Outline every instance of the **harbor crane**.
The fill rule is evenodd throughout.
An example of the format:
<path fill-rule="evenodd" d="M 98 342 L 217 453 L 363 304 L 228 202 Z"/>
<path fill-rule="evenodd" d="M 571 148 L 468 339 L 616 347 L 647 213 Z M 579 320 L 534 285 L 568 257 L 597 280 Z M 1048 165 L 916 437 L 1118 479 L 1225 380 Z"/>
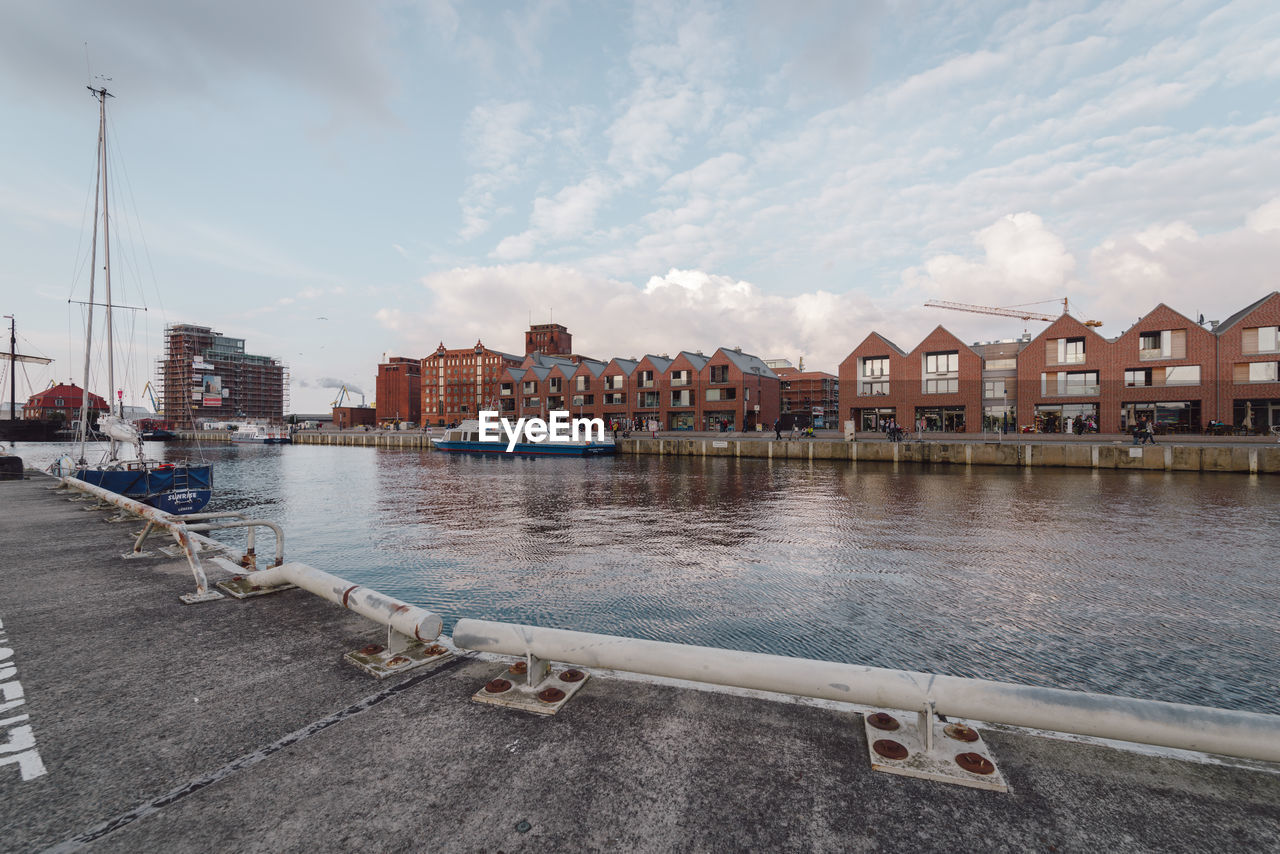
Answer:
<path fill-rule="evenodd" d="M 925 307 L 931 307 L 1017 318 L 1024 320 L 1037 320 L 1047 322 L 1051 322 L 1059 318 L 1055 316 L 1027 310 L 1024 306 L 995 307 L 937 300 L 931 300 L 925 303 Z M 1083 326 L 1095 328 L 1102 326 L 1102 322 L 1097 320 L 1085 320 Z M 1064 297 L 1061 301 L 1063 306 L 1063 314 L 1067 314 L 1069 310 L 1068 298 Z M 1043 303 L 1033 303 L 1025 305 L 1038 305 Z"/>
<path fill-rule="evenodd" d="M 336 408 L 342 406 L 344 401 L 348 400 L 352 394 L 357 393 L 361 395 L 361 408 L 365 407 L 365 396 L 363 392 L 350 392 L 344 384 L 340 388 L 339 394 L 332 404 L 332 407 Z"/>
<path fill-rule="evenodd" d="M 159 405 L 150 381 L 148 381 L 144 386 L 143 392 L 150 400 L 154 410 L 158 414 L 162 412 L 160 405 Z"/>

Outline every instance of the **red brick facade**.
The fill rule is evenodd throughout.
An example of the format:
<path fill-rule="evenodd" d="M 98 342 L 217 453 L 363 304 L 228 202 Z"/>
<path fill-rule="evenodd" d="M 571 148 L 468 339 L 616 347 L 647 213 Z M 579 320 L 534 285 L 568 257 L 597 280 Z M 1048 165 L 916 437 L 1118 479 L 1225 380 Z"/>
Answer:
<path fill-rule="evenodd" d="M 421 422 L 422 403 L 421 360 L 402 357 L 389 357 L 387 361 L 378 366 L 375 391 L 376 422 L 382 424 L 400 421 Z"/>
<path fill-rule="evenodd" d="M 332 407 L 332 417 L 334 426 L 339 429 L 347 429 L 358 427 L 376 425 L 376 410 L 371 407 L 356 407 Z"/>
<path fill-rule="evenodd" d="M 857 423 L 857 429 L 880 429 L 889 420 L 910 431 L 920 425 L 924 429 L 960 432 L 980 429 L 982 414 L 982 382 L 983 360 L 974 350 L 940 325 L 909 353 L 905 353 L 892 342 L 874 332 L 840 364 L 840 416 Z"/>
<path fill-rule="evenodd" d="M 1280 427 L 1280 381 L 1267 381 L 1261 377 L 1275 377 L 1280 380 L 1280 347 L 1269 346 L 1273 341 L 1280 345 L 1275 331 L 1280 327 L 1280 292 L 1273 292 L 1226 321 L 1218 328 L 1218 388 L 1220 421 L 1243 426 L 1248 418 L 1254 430 L 1265 431 L 1272 427 Z"/>
<path fill-rule="evenodd" d="M 433 354 L 421 360 L 421 397 L 420 410 L 424 414 L 423 423 L 443 425 L 469 418 L 475 418 L 480 410 L 499 408 L 500 388 L 504 369 L 519 365 L 521 361 L 519 357 L 492 350 L 479 341 L 471 348 L 449 350 L 441 343 Z M 383 409 L 380 396 L 379 401 L 379 420 Z"/>

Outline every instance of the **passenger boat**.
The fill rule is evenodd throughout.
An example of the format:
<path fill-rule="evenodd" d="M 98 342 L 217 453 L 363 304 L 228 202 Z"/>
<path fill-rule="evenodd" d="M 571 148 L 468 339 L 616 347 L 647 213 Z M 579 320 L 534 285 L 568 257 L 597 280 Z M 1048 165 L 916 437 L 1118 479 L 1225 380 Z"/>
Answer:
<path fill-rule="evenodd" d="M 599 456 L 616 454 L 616 447 L 612 441 L 597 442 L 580 440 L 574 441 L 532 441 L 523 428 L 512 450 L 508 451 L 510 443 L 504 431 L 498 430 L 498 438 L 480 439 L 479 420 L 469 419 L 461 422 L 458 426 L 446 430 L 444 436 L 432 440 L 436 450 L 450 452 L 504 454 L 527 456 Z"/>
<path fill-rule="evenodd" d="M 270 426 L 258 423 L 242 423 L 237 425 L 238 429 L 231 434 L 231 442 L 241 444 L 291 444 L 291 436 L 287 428 Z"/>
<path fill-rule="evenodd" d="M 92 243 L 85 343 L 85 365 L 84 378 L 85 400 L 76 429 L 76 437 L 80 444 L 78 459 L 65 455 L 49 469 L 55 474 L 73 477 L 173 514 L 197 513 L 208 503 L 212 494 L 212 467 L 206 463 L 166 462 L 147 458 L 144 453 L 142 433 L 136 424 L 124 419 L 122 401 L 113 394 L 110 413 L 99 417 L 95 430 L 109 442 L 107 452 L 99 463 L 92 465 L 85 459 L 85 442 L 90 434 L 88 395 L 92 347 L 98 241 L 99 211 L 102 231 L 107 376 L 108 388 L 115 389 L 114 368 L 110 250 L 110 219 L 108 211 L 107 132 L 105 105 L 110 93 L 104 88 L 88 88 L 99 103 L 98 174 L 95 192 L 94 234 Z M 119 449 L 130 444 L 136 449 L 134 459 L 121 459 Z"/>

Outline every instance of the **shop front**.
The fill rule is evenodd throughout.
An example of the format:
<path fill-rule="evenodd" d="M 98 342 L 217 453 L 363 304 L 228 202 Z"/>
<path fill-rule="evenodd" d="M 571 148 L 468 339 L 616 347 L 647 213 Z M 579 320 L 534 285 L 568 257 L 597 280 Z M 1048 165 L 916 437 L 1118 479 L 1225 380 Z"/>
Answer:
<path fill-rule="evenodd" d="M 1074 404 L 1036 404 L 1034 416 L 1034 431 L 1041 433 L 1058 433 L 1075 432 L 1075 418 L 1079 417 L 1082 424 L 1098 425 L 1098 403 L 1076 403 Z"/>
<path fill-rule="evenodd" d="M 869 432 L 882 432 L 887 428 L 888 424 L 896 419 L 896 407 L 880 407 L 878 408 L 863 408 L 854 410 L 855 416 L 854 420 L 858 425 L 859 430 Z"/>
<path fill-rule="evenodd" d="M 735 410 L 730 410 L 726 411 L 709 411 L 705 414 L 706 424 L 705 429 L 715 432 L 722 432 L 735 431 L 737 422 L 736 417 L 737 414 Z"/>
<path fill-rule="evenodd" d="M 695 414 L 692 412 L 674 412 L 669 414 L 668 423 L 668 429 L 673 431 L 690 430 L 695 429 Z"/>
<path fill-rule="evenodd" d="M 1160 402 L 1123 402 L 1121 407 L 1120 428 L 1122 432 L 1128 432 L 1145 422 L 1150 422 L 1159 433 L 1183 433 L 1198 432 L 1202 431 L 1201 410 L 1201 401 L 1188 401 Z"/>
<path fill-rule="evenodd" d="M 1235 399 L 1233 403 L 1233 422 L 1236 426 L 1248 431 L 1252 431 L 1263 434 L 1270 432 L 1272 428 L 1280 428 L 1280 399 Z"/>
<path fill-rule="evenodd" d="M 964 432 L 966 423 L 965 416 L 965 407 L 915 407 L 915 423 L 928 432 Z M 910 425 L 901 425 L 908 428 Z"/>
<path fill-rule="evenodd" d="M 1008 433 L 1016 430 L 1016 405 L 1009 405 L 984 406 L 983 427 L 984 432 L 997 432 Z"/>

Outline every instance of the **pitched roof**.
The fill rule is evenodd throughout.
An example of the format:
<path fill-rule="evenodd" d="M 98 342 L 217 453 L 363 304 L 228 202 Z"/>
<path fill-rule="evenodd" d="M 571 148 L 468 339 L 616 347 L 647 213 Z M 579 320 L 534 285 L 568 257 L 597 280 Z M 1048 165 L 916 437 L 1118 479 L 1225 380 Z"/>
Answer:
<path fill-rule="evenodd" d="M 608 364 L 616 364 L 623 372 L 628 377 L 635 371 L 638 361 L 616 357 Z"/>
<path fill-rule="evenodd" d="M 777 375 L 759 357 L 728 348 L 722 347 L 718 351 L 724 353 L 737 367 L 745 373 L 757 374 L 769 378 L 778 379 Z"/>
<path fill-rule="evenodd" d="M 33 395 L 28 399 L 27 406 L 48 408 L 56 406 L 55 400 L 63 399 L 63 407 L 72 407 L 81 405 L 83 398 L 83 391 L 79 386 L 64 384 L 60 384 Z M 89 404 L 92 409 L 109 409 L 103 397 L 89 392 Z"/>
<path fill-rule="evenodd" d="M 670 358 L 656 355 L 647 354 L 644 358 L 654 365 L 655 369 L 658 373 L 665 373 L 674 360 Z"/>
<path fill-rule="evenodd" d="M 1229 328 L 1243 319 L 1254 311 L 1267 301 L 1280 294 L 1280 291 L 1274 291 L 1242 309 L 1229 317 L 1218 326 L 1214 331 L 1216 334 L 1221 335 Z"/>
<path fill-rule="evenodd" d="M 593 359 L 585 359 L 579 364 L 579 368 L 584 367 L 590 372 L 593 377 L 599 377 L 607 367 L 607 363 Z"/>
<path fill-rule="evenodd" d="M 709 357 L 699 353 L 692 353 L 688 351 L 681 351 L 678 355 L 684 357 L 693 364 L 695 370 L 700 372 L 709 360 Z"/>

